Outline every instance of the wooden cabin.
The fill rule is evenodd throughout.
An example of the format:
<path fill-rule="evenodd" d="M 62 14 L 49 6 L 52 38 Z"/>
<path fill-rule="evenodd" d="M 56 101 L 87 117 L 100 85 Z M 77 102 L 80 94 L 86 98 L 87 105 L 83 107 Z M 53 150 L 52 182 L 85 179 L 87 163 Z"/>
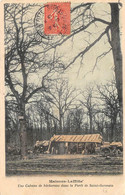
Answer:
<path fill-rule="evenodd" d="M 87 154 L 91 154 L 95 152 L 95 148 L 100 145 L 102 144 L 102 136 L 99 134 L 87 134 L 85 135 L 55 135 L 50 139 L 49 152 L 52 154 L 81 154 L 85 153 Z"/>

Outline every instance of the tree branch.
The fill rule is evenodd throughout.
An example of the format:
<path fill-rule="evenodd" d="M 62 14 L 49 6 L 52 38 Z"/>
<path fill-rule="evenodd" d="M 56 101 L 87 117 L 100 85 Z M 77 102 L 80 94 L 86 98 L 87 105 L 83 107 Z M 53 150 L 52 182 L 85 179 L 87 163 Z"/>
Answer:
<path fill-rule="evenodd" d="M 69 66 L 70 68 L 70 65 L 74 63 L 79 57 L 83 57 L 96 43 L 106 34 L 110 27 L 111 26 L 107 26 L 107 27 L 103 33 L 92 43 L 88 46 L 81 52 L 76 56 L 75 57 L 65 68 L 66 70 Z"/>

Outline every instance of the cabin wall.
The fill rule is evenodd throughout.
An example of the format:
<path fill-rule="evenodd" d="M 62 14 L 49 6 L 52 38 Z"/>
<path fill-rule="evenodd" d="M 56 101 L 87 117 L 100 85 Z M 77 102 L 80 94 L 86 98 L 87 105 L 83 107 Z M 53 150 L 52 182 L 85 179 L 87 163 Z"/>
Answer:
<path fill-rule="evenodd" d="M 65 143 L 59 143 L 58 146 L 59 146 L 58 149 L 58 153 L 61 154 L 65 154 L 66 150 L 65 147 Z"/>
<path fill-rule="evenodd" d="M 53 142 L 51 143 L 50 152 L 52 154 L 91 154 L 95 153 L 96 143 L 76 143 L 72 142 L 68 143 L 69 142 Z"/>

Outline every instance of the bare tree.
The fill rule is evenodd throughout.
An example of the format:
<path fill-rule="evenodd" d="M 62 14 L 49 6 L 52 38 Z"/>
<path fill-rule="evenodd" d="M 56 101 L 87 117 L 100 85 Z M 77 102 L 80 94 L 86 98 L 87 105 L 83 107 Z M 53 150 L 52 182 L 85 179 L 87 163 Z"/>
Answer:
<path fill-rule="evenodd" d="M 84 114 L 84 110 L 77 105 L 76 106 L 76 107 L 72 109 L 70 109 L 67 115 L 66 127 L 64 128 L 66 128 L 66 132 L 71 134 L 75 133 L 76 134 L 81 134 L 82 132 L 83 118 Z"/>
<path fill-rule="evenodd" d="M 110 137 L 111 141 L 112 141 L 116 140 L 117 130 L 116 123 L 117 125 L 117 118 L 120 111 L 118 95 L 117 96 L 116 83 L 113 81 L 109 82 L 109 83 L 105 85 L 97 86 L 99 92 L 101 97 L 100 97 L 103 102 L 104 107 L 101 112 L 103 113 L 110 119 L 111 123 L 111 132 Z"/>
<path fill-rule="evenodd" d="M 37 103 L 36 107 L 38 112 L 39 118 L 40 116 L 40 121 L 42 120 L 43 122 L 41 123 L 46 123 L 46 129 L 47 139 L 51 137 L 53 133 L 56 133 L 56 127 L 54 130 L 55 122 L 56 124 L 60 121 L 59 120 L 55 115 L 53 111 L 53 105 L 43 96 Z M 44 122 L 43 120 L 44 118 Z"/>
<path fill-rule="evenodd" d="M 9 88 L 12 97 L 13 96 L 17 103 L 18 107 L 18 111 L 20 128 L 21 150 L 22 157 L 25 158 L 26 156 L 26 149 L 27 145 L 26 134 L 26 112 L 25 114 L 26 106 L 31 98 L 32 99 L 35 94 L 42 90 L 42 92 L 46 88 L 44 83 L 46 79 L 50 74 L 52 75 L 57 68 L 57 60 L 52 57 L 48 58 L 45 54 L 40 51 L 42 47 L 44 52 L 44 49 L 42 43 L 40 45 L 35 39 L 35 32 L 33 22 L 33 17 L 32 19 L 29 13 L 33 10 L 34 5 L 28 4 L 5 4 L 5 78 L 6 84 Z M 36 79 L 35 83 L 33 79 L 34 75 Z M 52 55 L 54 53 L 51 53 L 51 57 Z"/>
<path fill-rule="evenodd" d="M 20 117 L 19 124 L 20 122 L 21 138 L 21 151 L 23 157 L 27 156 L 26 155 L 26 129 L 25 114 L 26 106 L 36 93 L 46 90 L 46 79 L 56 71 L 57 71 L 60 66 L 65 70 L 78 60 L 76 59 L 81 59 L 81 64 L 84 57 L 94 46 L 99 44 L 99 43 L 104 37 L 107 42 L 107 50 L 100 54 L 96 59 L 95 64 L 92 71 L 93 71 L 97 65 L 98 61 L 104 57 L 110 52 L 112 51 L 112 55 L 114 62 L 115 69 L 114 67 L 116 83 L 120 108 L 121 127 L 122 125 L 122 58 L 120 44 L 119 16 L 119 11 L 122 5 L 118 3 L 113 3 L 107 4 L 108 6 L 109 13 L 106 13 L 107 17 L 100 17 L 97 13 L 96 7 L 96 3 L 84 3 L 77 5 L 71 9 L 72 21 L 72 30 L 71 35 L 67 36 L 62 36 L 60 40 L 54 44 L 50 42 L 49 47 L 42 43 L 43 37 L 40 42 L 36 41 L 35 36 L 34 37 L 35 32 L 33 24 L 33 18 L 28 15 L 29 12 L 32 12 L 32 8 L 36 5 L 30 4 L 5 4 L 5 77 L 6 83 L 9 88 L 11 92 L 11 97 L 13 96 L 17 103 L 18 107 L 18 112 Z M 82 31 L 83 38 L 86 43 L 80 51 L 73 57 L 71 61 L 64 65 L 59 59 L 55 58 L 55 52 L 53 56 L 52 54 L 54 49 L 61 45 L 68 40 L 81 33 Z M 58 109 L 59 113 L 60 129 L 64 128 L 63 127 L 63 120 L 65 112 L 68 110 L 74 99 L 74 97 L 72 101 L 64 97 L 63 100 L 64 105 L 59 106 L 59 103 L 57 103 L 57 97 L 54 97 L 56 94 L 52 88 L 45 97 L 50 96 L 48 101 L 52 103 Z M 50 50 L 52 49 L 50 53 L 49 58 L 46 56 L 45 52 Z M 58 95 L 61 99 L 61 93 L 57 87 Z M 33 80 L 33 75 L 37 75 L 36 78 L 35 84 Z M 92 32 L 94 31 L 90 29 L 95 29 L 95 34 Z M 101 29 L 99 28 L 101 23 Z M 68 101 L 64 101 L 66 99 Z"/>
<path fill-rule="evenodd" d="M 94 94 L 93 96 L 94 90 L 94 88 L 89 86 L 90 87 L 87 87 L 85 91 L 82 92 L 82 100 L 80 100 L 81 103 L 87 111 L 86 112 L 89 118 L 89 133 L 94 133 L 93 124 L 94 123 L 93 119 L 95 114 L 96 114 L 97 110 L 96 111 L 97 107 L 97 103 L 95 101 Z"/>
<path fill-rule="evenodd" d="M 108 137 L 109 133 L 106 127 L 106 123 L 110 121 L 106 119 L 108 118 L 107 117 L 102 111 L 102 104 L 99 109 L 99 106 L 98 108 L 98 112 L 94 116 L 93 121 L 94 119 L 95 128 L 97 131 L 99 133 L 103 136 L 104 140 L 109 140 L 109 135 Z"/>
<path fill-rule="evenodd" d="M 78 94 L 76 93 L 76 89 L 74 89 L 68 84 L 68 80 L 63 78 L 58 78 L 51 82 L 49 82 L 49 88 L 46 90 L 45 95 L 46 100 L 52 104 L 53 105 L 53 109 L 55 109 L 54 116 L 59 122 L 60 133 L 61 132 L 63 132 L 64 120 L 64 116 L 67 111 L 73 106 L 73 104 L 76 100 L 76 98 Z"/>
<path fill-rule="evenodd" d="M 90 50 L 96 46 L 100 47 L 99 46 L 101 40 L 105 40 L 104 41 L 107 46 L 107 49 L 103 51 L 97 56 L 93 67 L 90 71 L 90 73 L 94 71 L 99 61 L 108 54 L 112 52 L 112 58 L 114 62 L 114 68 L 116 84 L 117 89 L 120 108 L 121 124 L 122 127 L 122 109 L 123 111 L 122 104 L 122 57 L 120 41 L 120 26 L 119 21 L 120 9 L 122 8 L 122 4 L 120 3 L 107 3 L 107 10 L 104 11 L 103 14 L 100 14 L 100 9 L 97 8 L 99 4 L 97 3 L 83 3 L 78 5 L 77 5 L 71 9 L 71 13 L 72 19 L 71 23 L 72 25 L 72 30 L 71 34 L 67 37 L 60 40 L 55 46 L 56 47 L 60 46 L 60 45 L 79 34 L 83 36 L 84 43 L 83 46 L 83 50 L 82 48 L 75 57 L 73 57 L 71 61 L 66 64 L 65 65 L 65 69 L 66 69 L 76 62 L 77 59 L 81 59 L 81 62 L 80 67 L 82 66 L 85 55 L 89 53 Z M 103 3 L 102 6 L 103 8 Z M 101 24 L 101 29 L 100 27 Z"/>

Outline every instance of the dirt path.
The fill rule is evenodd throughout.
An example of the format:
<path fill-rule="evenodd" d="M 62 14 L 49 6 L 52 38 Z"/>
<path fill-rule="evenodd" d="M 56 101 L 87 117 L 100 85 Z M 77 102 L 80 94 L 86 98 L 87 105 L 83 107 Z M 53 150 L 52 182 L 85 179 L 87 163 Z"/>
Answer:
<path fill-rule="evenodd" d="M 11 161 L 7 161 L 6 168 L 6 174 L 9 175 L 37 175 L 46 174 L 69 175 L 107 175 L 122 174 L 123 170 L 123 158 L 121 157 L 110 157 L 108 158 L 96 155 L 46 155 L 40 155 L 32 159 L 22 160 Z"/>

